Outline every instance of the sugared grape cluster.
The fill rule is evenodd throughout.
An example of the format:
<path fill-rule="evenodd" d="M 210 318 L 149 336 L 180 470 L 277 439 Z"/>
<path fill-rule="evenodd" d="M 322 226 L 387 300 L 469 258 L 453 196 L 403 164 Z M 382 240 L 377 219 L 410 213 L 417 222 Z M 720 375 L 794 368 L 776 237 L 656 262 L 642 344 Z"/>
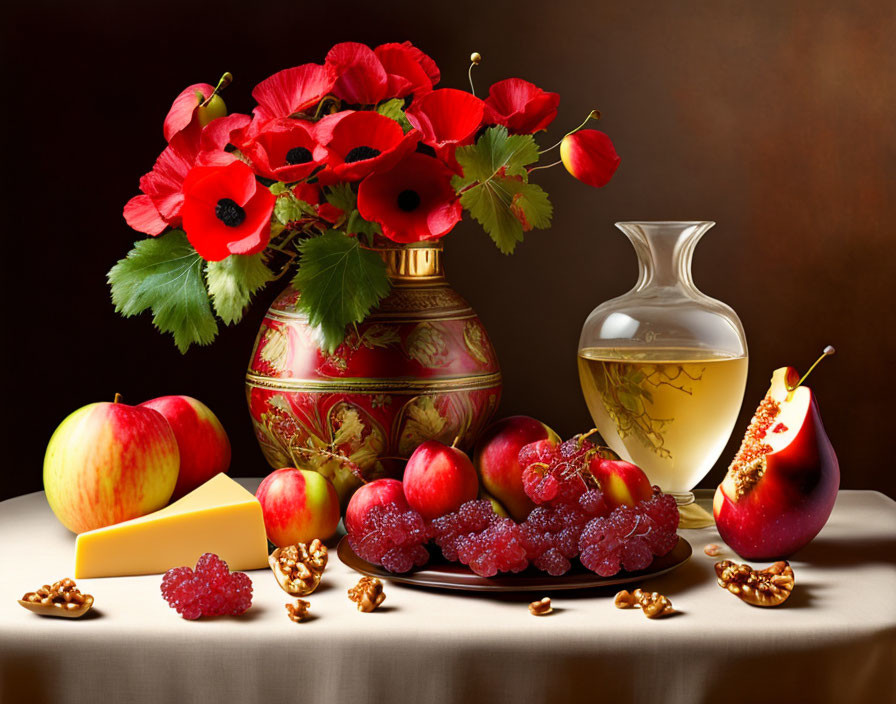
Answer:
<path fill-rule="evenodd" d="M 579 558 L 584 566 L 602 576 L 613 576 L 622 569 L 635 571 L 647 568 L 656 556 L 666 555 L 677 543 L 678 512 L 674 499 L 655 488 L 652 497 L 633 506 L 611 504 L 589 466 L 607 456 L 607 449 L 590 443 L 585 436 L 576 436 L 557 446 L 543 440 L 524 446 L 519 454 L 524 492 L 537 505 L 522 524 L 496 514 L 490 501 L 475 500 L 464 503 L 457 511 L 433 520 L 428 526 L 419 514 L 392 504 L 370 508 L 361 529 L 348 537 L 356 554 L 391 571 L 401 573 L 426 562 L 428 554 L 423 545 L 432 538 L 446 559 L 467 565 L 477 575 L 490 577 L 502 572 L 520 572 L 530 564 L 555 577 L 570 571 L 574 559 Z"/>
<path fill-rule="evenodd" d="M 464 503 L 458 511 L 436 519 L 430 525 L 436 543 L 447 559 L 467 565 L 472 571 L 481 576 L 490 577 L 500 572 L 520 572 L 528 566 L 527 554 L 521 539 L 520 526 L 511 519 L 498 516 L 489 501 L 475 500 Z"/>
<path fill-rule="evenodd" d="M 364 516 L 361 526 L 356 532 L 349 532 L 349 542 L 354 552 L 363 559 L 374 564 L 382 565 L 386 569 L 395 573 L 407 572 L 415 566 L 421 566 L 429 560 L 429 554 L 425 546 L 430 537 L 429 529 L 418 512 L 390 503 L 371 507 Z"/>
<path fill-rule="evenodd" d="M 195 620 L 202 616 L 241 615 L 251 606 L 253 588 L 251 580 L 244 572 L 230 572 L 227 563 L 214 554 L 206 553 L 200 557 L 194 570 L 189 567 L 181 567 L 168 570 L 164 575 L 161 587 L 162 596 L 184 619 Z"/>
<path fill-rule="evenodd" d="M 674 497 L 660 493 L 656 487 L 653 498 L 634 507 L 620 506 L 607 516 L 597 517 L 589 521 L 582 531 L 579 541 L 580 560 L 585 567 L 602 576 L 613 576 L 621 570 L 634 571 L 646 569 L 652 562 L 655 556 L 665 555 L 673 549 L 678 539 L 676 533 L 679 517 Z"/>

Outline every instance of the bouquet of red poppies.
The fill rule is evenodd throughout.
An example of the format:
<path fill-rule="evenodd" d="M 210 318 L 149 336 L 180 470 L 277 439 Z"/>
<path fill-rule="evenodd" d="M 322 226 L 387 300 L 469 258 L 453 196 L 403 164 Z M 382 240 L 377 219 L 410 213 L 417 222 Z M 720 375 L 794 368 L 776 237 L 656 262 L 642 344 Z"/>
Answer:
<path fill-rule="evenodd" d="M 294 270 L 293 284 L 301 293 L 299 305 L 320 332 L 322 348 L 331 352 L 343 340 L 347 325 L 362 321 L 391 289 L 383 260 L 374 250 L 385 242 L 415 243 L 442 238 L 461 220 L 465 210 L 481 225 L 502 252 L 510 254 L 527 230 L 548 228 L 553 210 L 546 193 L 529 179 L 542 153 L 560 146 L 561 161 L 574 176 L 594 186 L 606 185 L 620 162 L 611 142 L 601 131 L 577 128 L 548 150 L 541 150 L 532 135 L 547 128 L 557 115 L 559 96 L 515 77 L 491 85 L 487 98 L 453 88 L 435 88 L 441 77 L 435 61 L 407 41 L 372 48 L 355 42 L 334 45 L 323 64 L 306 64 L 278 72 L 256 86 L 251 95 L 257 103 L 251 115 L 228 114 L 220 93 L 233 78 L 227 73 L 217 85 L 192 84 L 176 98 L 163 124 L 167 146 L 140 182 L 140 192 L 124 208 L 124 218 L 133 229 L 147 235 L 108 274 L 116 310 L 128 317 L 151 309 L 156 327 L 171 334 L 182 353 L 193 343 L 209 344 L 216 335 L 219 319 L 226 324 L 238 323 L 253 294 L 275 278 Z M 471 69 L 481 58 L 473 54 Z"/>

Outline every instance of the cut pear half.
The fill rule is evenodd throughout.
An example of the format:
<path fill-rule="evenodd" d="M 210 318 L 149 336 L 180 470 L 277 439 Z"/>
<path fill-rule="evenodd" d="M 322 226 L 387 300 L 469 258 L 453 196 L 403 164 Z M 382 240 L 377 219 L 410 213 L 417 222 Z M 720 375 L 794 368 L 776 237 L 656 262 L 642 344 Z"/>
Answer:
<path fill-rule="evenodd" d="M 805 423 L 812 399 L 811 391 L 807 387 L 793 386 L 800 381 L 797 371 L 790 366 L 774 370 L 770 388 L 757 409 L 743 439 L 739 450 L 731 464 L 721 486 L 723 493 L 729 498 L 736 501 L 747 495 L 763 476 L 767 467 L 767 456 L 783 450 L 792 443 Z"/>
<path fill-rule="evenodd" d="M 786 367 L 774 371 L 768 395 L 780 406 L 780 411 L 765 435 L 764 442 L 771 447 L 771 451 L 764 454 L 776 452 L 791 444 L 802 426 L 808 413 L 812 397 L 810 390 L 806 387 L 800 386 L 789 392 L 788 387 L 788 381 L 794 376 L 798 377 L 796 370 L 791 367 Z"/>

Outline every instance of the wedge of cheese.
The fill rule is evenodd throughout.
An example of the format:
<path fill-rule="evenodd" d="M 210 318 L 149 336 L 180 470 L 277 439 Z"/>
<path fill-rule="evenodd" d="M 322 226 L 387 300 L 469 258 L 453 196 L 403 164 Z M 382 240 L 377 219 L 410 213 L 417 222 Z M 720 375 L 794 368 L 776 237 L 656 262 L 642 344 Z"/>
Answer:
<path fill-rule="evenodd" d="M 216 553 L 233 570 L 247 570 L 268 567 L 267 541 L 261 506 L 255 496 L 222 472 L 172 504 L 156 512 L 128 521 L 79 534 L 76 542 L 75 579 L 163 573 L 172 567 L 187 566 L 194 567 L 199 557 L 206 552 Z"/>

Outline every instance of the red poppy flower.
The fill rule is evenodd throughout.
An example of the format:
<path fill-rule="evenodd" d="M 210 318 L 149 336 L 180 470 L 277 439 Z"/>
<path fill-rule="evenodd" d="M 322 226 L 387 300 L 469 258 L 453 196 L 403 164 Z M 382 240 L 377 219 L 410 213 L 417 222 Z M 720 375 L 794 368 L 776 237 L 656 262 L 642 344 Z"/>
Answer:
<path fill-rule="evenodd" d="M 320 198 L 321 194 L 317 185 L 305 182 L 300 183 L 293 187 L 292 192 L 298 199 L 314 207 L 318 217 L 329 223 L 335 223 L 344 217 L 344 211 L 334 206 L 327 201 L 321 202 Z"/>
<path fill-rule="evenodd" d="M 394 98 L 401 98 L 413 94 L 417 96 L 430 92 L 438 81 L 440 76 L 438 69 L 432 59 L 408 42 L 403 44 L 393 43 L 380 45 L 373 50 L 387 74 L 387 96 Z M 423 64 L 436 74 L 434 80 Z"/>
<path fill-rule="evenodd" d="M 194 165 L 200 152 L 201 127 L 197 121 L 191 121 L 187 128 L 175 134 L 169 144 L 156 160 L 152 170 L 140 179 L 140 189 L 143 194 L 134 197 L 124 207 L 124 216 L 129 225 L 136 230 L 154 236 L 159 234 L 169 226 L 176 227 L 181 224 L 181 209 L 183 202 L 182 188 L 184 180 Z"/>
<path fill-rule="evenodd" d="M 602 187 L 610 181 L 621 161 L 609 137 L 599 130 L 584 129 L 565 136 L 561 142 L 560 151 L 561 160 L 569 173 L 579 180 L 591 186 Z"/>
<path fill-rule="evenodd" d="M 385 236 L 395 242 L 410 243 L 439 238 L 448 233 L 461 220 L 462 208 L 451 183 L 452 172 L 437 159 L 415 152 L 409 154 L 391 170 L 368 176 L 359 186 L 357 205 L 361 215 L 365 219 L 379 223 Z"/>
<path fill-rule="evenodd" d="M 233 113 L 226 116 L 215 119 L 203 128 L 200 140 L 200 147 L 203 152 L 222 151 L 230 144 L 236 146 L 241 140 L 241 135 L 247 132 L 253 120 L 249 115 Z"/>
<path fill-rule="evenodd" d="M 219 261 L 232 254 L 253 254 L 263 250 L 269 241 L 271 216 L 276 198 L 263 186 L 258 183 L 251 168 L 243 162 L 235 161 L 225 166 L 197 166 L 190 171 L 183 184 L 184 201 L 182 211 L 183 225 L 188 239 L 202 258 L 211 261 Z"/>
<path fill-rule="evenodd" d="M 252 95 L 259 105 L 253 111 L 256 118 L 264 122 L 277 118 L 284 118 L 296 113 L 304 113 L 319 103 L 321 99 L 333 89 L 333 80 L 329 71 L 325 66 L 314 64 L 305 64 L 300 66 L 281 71 L 264 80 L 254 88 Z"/>
<path fill-rule="evenodd" d="M 485 103 L 468 92 L 455 89 L 445 88 L 433 91 L 415 100 L 406 113 L 410 122 L 422 133 L 422 141 L 435 149 L 437 155 L 453 168 L 458 168 L 454 159 L 454 152 L 457 146 L 470 144 L 482 123 L 485 112 Z"/>
<path fill-rule="evenodd" d="M 419 63 L 430 79 L 432 86 L 438 85 L 441 77 L 440 71 L 435 61 L 421 50 L 407 40 L 400 45 L 406 48 L 413 58 Z"/>
<path fill-rule="evenodd" d="M 546 92 L 529 82 L 518 78 L 508 78 L 492 85 L 485 101 L 489 111 L 489 121 L 506 126 L 511 133 L 520 134 L 532 134 L 547 127 L 556 118 L 560 95 Z"/>
<path fill-rule="evenodd" d="M 330 77 L 334 82 L 333 93 L 347 104 L 374 105 L 388 96 L 388 74 L 372 49 L 364 44 L 352 42 L 336 44 L 327 54 L 326 64 Z"/>
<path fill-rule="evenodd" d="M 164 122 L 163 131 L 166 141 L 170 142 L 173 136 L 188 126 L 194 115 L 196 108 L 214 92 L 214 86 L 204 83 L 189 86 L 181 92 L 173 102 Z"/>
<path fill-rule="evenodd" d="M 357 181 L 375 171 L 388 170 L 406 154 L 414 149 L 419 139 L 419 133 L 413 130 L 406 135 L 396 121 L 372 111 L 357 111 L 338 119 L 329 131 L 329 140 L 325 143 L 327 167 L 319 176 L 320 183 L 327 185 L 340 181 Z M 318 139 L 323 134 L 319 130 Z"/>
<path fill-rule="evenodd" d="M 242 153 L 249 158 L 257 173 L 264 177 L 285 182 L 296 181 L 307 177 L 322 163 L 314 158 L 314 151 L 317 143 L 314 137 L 314 123 L 288 118 L 282 118 L 266 123 L 259 133 L 241 141 L 239 146 Z"/>

